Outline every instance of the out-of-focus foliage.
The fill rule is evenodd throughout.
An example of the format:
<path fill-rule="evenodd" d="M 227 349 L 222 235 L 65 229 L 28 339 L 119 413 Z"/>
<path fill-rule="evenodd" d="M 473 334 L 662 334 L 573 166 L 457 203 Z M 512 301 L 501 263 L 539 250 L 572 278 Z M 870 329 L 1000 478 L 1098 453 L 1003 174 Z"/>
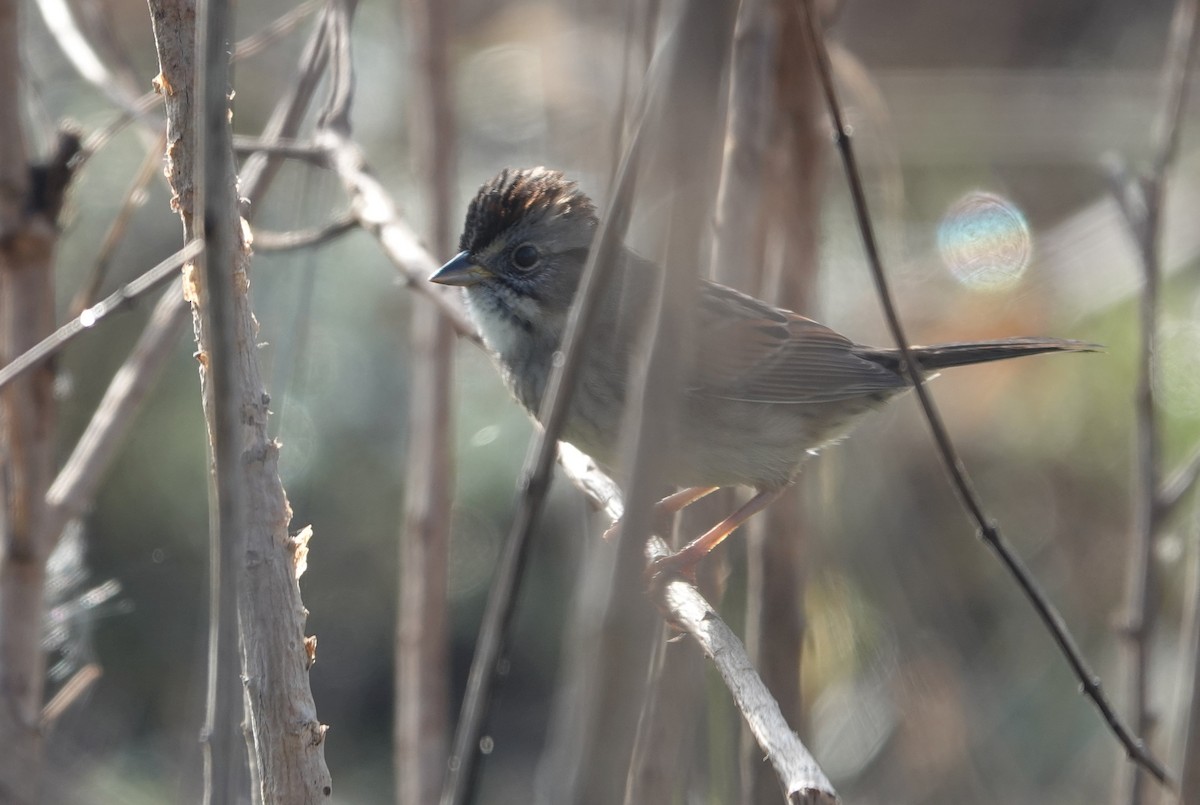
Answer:
<path fill-rule="evenodd" d="M 1144 159 L 1170 3 L 845 0 L 834 34 L 862 68 L 844 81 L 901 306 L 921 342 L 1046 333 L 1105 343 L 1105 354 L 1053 357 L 956 371 L 935 382 L 937 399 L 989 506 L 1056 602 L 1111 691 L 1129 517 L 1134 304 L 1109 301 L 1095 280 L 1059 260 L 1104 238 L 1114 262 L 1097 276 L 1137 275 L 1124 233 L 1116 225 L 1063 245 L 1062 224 L 1106 193 L 1099 159 L 1106 150 Z M 1011 582 L 973 536 L 947 485 L 910 399 L 864 424 L 849 441 L 820 457 L 805 480 L 815 536 L 807 606 L 812 629 L 802 675 L 812 723 L 800 726 L 843 794 L 853 802 L 1093 802 L 1106 795 L 1119 752 Z M 320 648 L 312 680 L 338 802 L 390 802 L 391 667 L 405 396 L 408 297 L 370 238 L 360 234 L 306 253 L 255 258 L 252 281 L 294 529 L 311 522 L 316 530 L 302 592 Z M 92 578 L 120 582 L 122 606 L 91 620 L 90 645 L 105 674 L 88 698 L 64 717 L 51 738 L 52 801 L 160 802 L 192 799 L 197 791 L 205 661 L 207 546 L 204 431 L 191 344 L 183 342 L 83 526 Z M 540 163 L 568 169 L 601 199 L 614 143 L 624 61 L 640 70 L 640 42 L 627 46 L 624 5 L 579 1 L 503 4 L 459 0 L 454 55 L 460 129 L 460 200 L 503 165 Z M 559 641 L 583 539 L 596 539 L 577 494 L 561 484 L 541 529 L 485 772 L 486 802 L 528 802 L 559 660 Z M 487 580 L 512 514 L 513 491 L 530 429 L 483 356 L 464 346 L 456 404 L 459 472 L 452 572 L 455 696 L 461 689 Z M 356 24 L 356 135 L 418 228 L 425 222 L 407 155 L 409 56 L 400 4 L 361 3 Z M 941 262 L 936 244 L 943 219 L 973 190 L 1000 197 L 1029 224 L 1031 257 L 1020 278 L 1000 286 L 966 284 Z M 62 309 L 81 280 L 148 140 L 131 128 L 89 162 L 75 187 L 59 259 Z M 1168 460 L 1178 461 L 1200 437 L 1195 252 L 1164 293 L 1167 321 L 1161 367 Z M 832 173 L 826 217 L 819 317 L 859 340 L 886 342 L 838 174 Z M 26 54 L 34 91 L 32 140 L 45 147 L 48 121 L 71 116 L 93 131 L 115 117 L 96 92 L 77 78 L 36 16 L 29 14 Z M 148 305 L 72 345 L 61 359 L 65 453 L 140 329 Z M 1184 517 L 1162 543 L 1163 607 L 1151 696 L 1169 729 L 1177 656 L 1178 602 L 1193 519 Z M 317 224 L 345 205 L 335 182 L 313 167 L 287 166 L 257 216 L 256 225 L 277 230 Z M 255 135 L 293 72 L 305 29 L 236 68 L 235 129 Z M 129 279 L 179 245 L 180 229 L 157 180 L 118 254 L 109 284 Z M 146 90 L 156 70 L 146 6 L 133 0 L 103 2 Z M 252 32 L 291 6 L 269 0 L 238 5 L 240 36 Z M 1184 128 L 1182 183 L 1195 182 L 1196 105 Z M 732 756 L 713 766 L 714 790 L 735 790 L 719 776 L 737 767 Z M 736 744 L 716 715 L 709 720 L 716 747 Z"/>

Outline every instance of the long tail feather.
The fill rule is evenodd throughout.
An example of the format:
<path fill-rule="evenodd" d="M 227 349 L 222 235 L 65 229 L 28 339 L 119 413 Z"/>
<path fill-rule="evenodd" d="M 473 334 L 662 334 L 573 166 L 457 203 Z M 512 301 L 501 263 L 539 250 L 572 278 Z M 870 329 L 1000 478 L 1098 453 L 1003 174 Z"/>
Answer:
<path fill-rule="evenodd" d="M 911 351 L 923 370 L 929 372 L 951 367 L 995 361 L 1053 352 L 1095 352 L 1104 350 L 1102 346 L 1086 342 L 1064 339 L 1033 337 L 1024 337 L 983 341 L 950 343 L 927 346 L 912 346 Z M 899 349 L 872 349 L 862 355 L 900 373 L 902 360 Z"/>

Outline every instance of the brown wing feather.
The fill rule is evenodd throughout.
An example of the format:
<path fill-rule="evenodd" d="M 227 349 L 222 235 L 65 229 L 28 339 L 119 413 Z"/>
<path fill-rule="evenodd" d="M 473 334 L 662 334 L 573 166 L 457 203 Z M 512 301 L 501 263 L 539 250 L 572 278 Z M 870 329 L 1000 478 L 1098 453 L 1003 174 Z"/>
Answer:
<path fill-rule="evenodd" d="M 693 392 L 719 398 L 768 403 L 809 404 L 837 401 L 898 390 L 907 384 L 898 374 L 857 354 L 858 346 L 835 331 L 815 321 L 769 305 L 721 285 L 706 282 L 701 285 L 696 359 L 697 384 Z"/>

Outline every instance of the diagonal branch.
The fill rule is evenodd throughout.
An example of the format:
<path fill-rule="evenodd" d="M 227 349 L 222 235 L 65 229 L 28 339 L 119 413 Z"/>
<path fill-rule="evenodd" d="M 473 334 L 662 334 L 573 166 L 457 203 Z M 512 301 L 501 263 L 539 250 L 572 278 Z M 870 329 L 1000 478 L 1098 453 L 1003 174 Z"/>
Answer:
<path fill-rule="evenodd" d="M 134 280 L 123 286 L 100 302 L 88 308 L 41 341 L 0 369 L 0 390 L 63 349 L 73 340 L 112 314 L 129 307 L 142 296 L 159 288 L 168 280 L 175 277 L 180 268 L 203 252 L 203 244 L 198 241 L 193 241 Z"/>
<path fill-rule="evenodd" d="M 435 305 L 451 323 L 459 337 L 482 347 L 482 342 L 458 295 L 448 288 L 429 283 L 427 279 L 440 265 L 422 244 L 412 227 L 401 216 L 390 194 L 373 174 L 359 146 L 345 134 L 327 128 L 316 135 L 317 142 L 328 150 L 330 163 L 350 198 L 353 212 L 361 226 L 378 240 L 385 255 L 400 272 L 401 277 L 408 289 L 422 296 Z"/>
<path fill-rule="evenodd" d="M 833 805 L 839 801 L 831 782 L 785 719 L 779 706 L 755 671 L 743 645 L 693 585 L 676 578 L 666 583 L 659 599 L 666 609 L 670 623 L 693 637 L 714 664 L 731 693 L 751 732 L 774 769 L 786 793 L 787 801 L 796 805 Z M 646 545 L 647 558 L 653 560 L 670 555 L 670 550 L 662 540 L 653 537 Z"/>
<path fill-rule="evenodd" d="M 1117 714 L 1101 690 L 1100 681 L 1087 664 L 1061 616 L 986 512 L 932 399 L 923 383 L 914 382 L 913 386 L 936 447 L 962 505 L 977 526 L 979 536 L 996 554 L 1016 581 L 1059 647 L 1080 683 L 1084 694 L 1092 701 L 1130 758 L 1165 784 L 1171 779 L 1162 764 L 1152 756 L 1140 738 L 1133 735 Z M 810 39 L 823 92 L 833 121 L 835 140 L 847 178 L 857 224 L 888 327 L 902 355 L 904 371 L 910 379 L 917 380 L 918 372 L 883 267 L 866 201 L 865 192 L 851 142 L 850 130 L 845 123 L 836 93 L 824 38 L 818 26 L 814 0 L 800 0 L 799 11 L 804 16 L 806 33 Z"/>
<path fill-rule="evenodd" d="M 126 192 L 122 202 L 105 235 L 88 277 L 77 290 L 69 308 L 73 315 L 78 315 L 91 305 L 107 275 L 113 256 L 126 233 L 135 212 L 141 205 L 146 189 L 156 174 L 161 175 L 162 154 L 165 148 L 164 135 L 160 134 L 146 153 L 143 162 Z"/>

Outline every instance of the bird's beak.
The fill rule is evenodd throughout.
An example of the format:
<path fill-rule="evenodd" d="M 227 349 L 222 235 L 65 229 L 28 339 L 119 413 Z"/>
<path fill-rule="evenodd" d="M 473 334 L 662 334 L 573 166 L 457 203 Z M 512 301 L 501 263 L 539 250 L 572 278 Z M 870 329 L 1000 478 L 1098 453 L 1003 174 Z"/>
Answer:
<path fill-rule="evenodd" d="M 489 271 L 473 262 L 471 254 L 466 250 L 457 255 L 429 277 L 430 281 L 441 284 L 455 286 L 470 286 L 478 283 L 492 275 Z"/>

